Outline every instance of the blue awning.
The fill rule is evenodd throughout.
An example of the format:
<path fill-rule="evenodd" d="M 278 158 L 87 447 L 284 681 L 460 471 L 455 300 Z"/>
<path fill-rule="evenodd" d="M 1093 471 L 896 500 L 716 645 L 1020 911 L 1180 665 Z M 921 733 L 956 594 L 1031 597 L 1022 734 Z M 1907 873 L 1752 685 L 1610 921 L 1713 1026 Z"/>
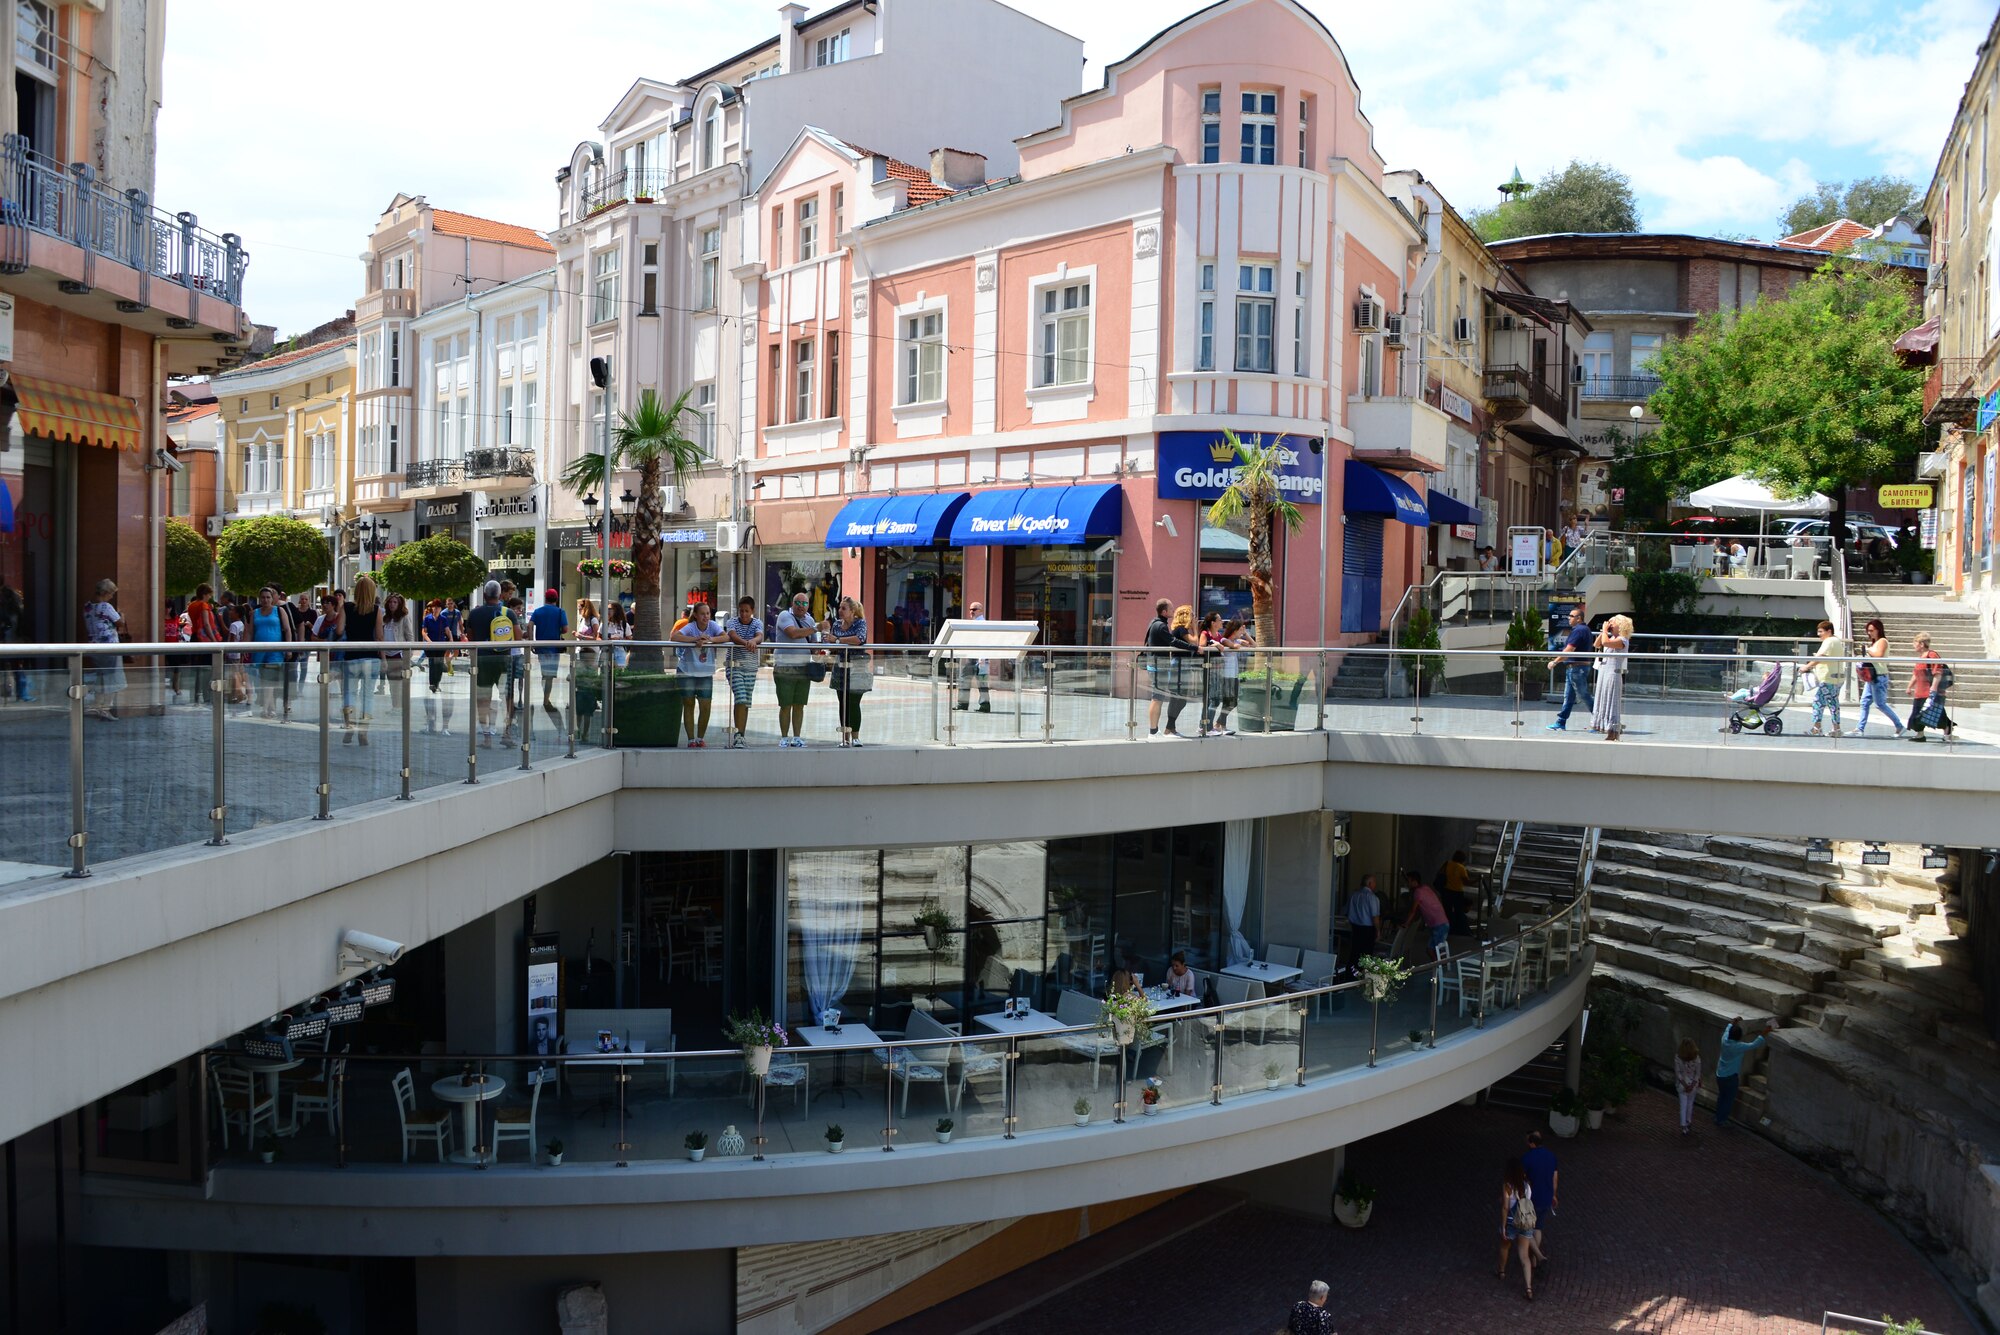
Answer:
<path fill-rule="evenodd" d="M 953 519 L 970 498 L 969 492 L 952 492 L 861 498 L 848 502 L 832 521 L 825 539 L 826 548 L 901 546 L 926 546 L 944 540 Z"/>
<path fill-rule="evenodd" d="M 1432 523 L 1439 525 L 1477 525 L 1483 521 L 1481 512 L 1446 493 L 1431 490 L 1426 497 L 1427 512 Z"/>
<path fill-rule="evenodd" d="M 1428 527 L 1429 517 L 1423 501 L 1413 489 L 1399 479 L 1358 460 L 1348 459 L 1345 464 L 1343 512 L 1351 514 L 1380 514 L 1414 526 Z"/>
<path fill-rule="evenodd" d="M 1122 533 L 1122 488 L 1114 483 L 996 490 L 975 494 L 957 515 L 950 532 L 950 541 L 958 546 L 1025 545 L 1080 545 L 1090 538 L 1115 537 Z"/>
<path fill-rule="evenodd" d="M 14 526 L 14 507 L 11 491 L 4 480 L 0 480 L 0 533 L 12 533 Z"/>

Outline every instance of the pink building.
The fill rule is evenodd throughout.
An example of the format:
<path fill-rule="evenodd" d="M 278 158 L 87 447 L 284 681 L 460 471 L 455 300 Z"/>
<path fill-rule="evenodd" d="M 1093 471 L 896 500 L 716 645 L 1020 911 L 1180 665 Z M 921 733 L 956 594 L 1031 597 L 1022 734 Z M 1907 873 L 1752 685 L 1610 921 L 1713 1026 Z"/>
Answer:
<path fill-rule="evenodd" d="M 1295 0 L 1223 0 L 1173 25 L 1107 71 L 1103 86 L 1050 108 L 1056 124 L 1017 140 L 1019 174 L 992 181 L 983 157 L 943 147 L 912 165 L 809 126 L 780 158 L 754 199 L 762 279 L 754 336 L 756 522 L 766 553 L 763 595 L 767 606 L 798 589 L 860 591 L 882 640 L 929 641 L 941 619 L 978 600 L 997 618 L 1038 620 L 1051 644 L 1135 644 L 1158 596 L 1231 613 L 1249 606 L 1245 536 L 1204 522 L 1229 473 L 1214 451 L 1223 430 L 1285 444 L 1289 492 L 1307 523 L 1278 540 L 1279 621 L 1265 641 L 1351 643 L 1370 640 L 1421 567 L 1429 458 L 1397 445 L 1436 413 L 1402 387 L 1393 325 L 1426 252 L 1424 230 L 1389 194 L 1350 70 L 1332 35 Z"/>

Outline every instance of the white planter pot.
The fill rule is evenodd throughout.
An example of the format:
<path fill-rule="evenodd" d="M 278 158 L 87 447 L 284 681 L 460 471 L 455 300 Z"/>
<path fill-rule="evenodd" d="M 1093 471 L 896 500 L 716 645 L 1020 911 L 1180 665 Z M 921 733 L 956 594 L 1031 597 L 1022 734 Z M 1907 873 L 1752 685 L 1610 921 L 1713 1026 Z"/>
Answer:
<path fill-rule="evenodd" d="M 844 1141 L 831 1141 L 827 1143 L 828 1145 L 828 1152 L 832 1154 L 841 1154 L 844 1150 Z"/>
<path fill-rule="evenodd" d="M 767 1075 L 771 1064 L 773 1049 L 771 1045 L 760 1045 L 747 1048 L 745 1052 L 746 1067 L 753 1076 L 761 1078 Z"/>
<path fill-rule="evenodd" d="M 705 1156 L 706 1148 L 695 1148 L 687 1150 L 688 1159 L 692 1162 L 701 1162 Z"/>
<path fill-rule="evenodd" d="M 1088 1114 L 1075 1117 L 1075 1125 L 1079 1127 L 1084 1127 L 1088 1125 L 1090 1118 Z"/>
<path fill-rule="evenodd" d="M 1114 1021 L 1112 1026 L 1115 1040 L 1121 1047 L 1128 1046 L 1134 1041 L 1135 1033 L 1135 1024 L 1129 1021 Z"/>
<path fill-rule="evenodd" d="M 1561 1138 L 1574 1138 L 1580 1129 L 1579 1119 L 1573 1116 L 1566 1116 L 1552 1111 L 1549 1115 L 1549 1123 L 1552 1133 Z"/>
<path fill-rule="evenodd" d="M 1365 1205 L 1358 1205 L 1336 1196 L 1333 1205 L 1334 1214 L 1337 1222 L 1350 1229 L 1359 1229 L 1367 1224 L 1372 1214 L 1372 1201 Z"/>
<path fill-rule="evenodd" d="M 1277 1078 L 1267 1078 L 1265 1084 L 1267 1091 L 1275 1091 L 1280 1088 L 1281 1083 L 1281 1079 Z"/>
<path fill-rule="evenodd" d="M 935 1135 L 938 1144 L 949 1144 L 952 1138 L 952 1132 L 940 1132 Z"/>
<path fill-rule="evenodd" d="M 1154 1104 L 1142 1103 L 1142 1114 L 1149 1117 L 1157 1115 L 1158 1105 Z"/>
<path fill-rule="evenodd" d="M 1385 980 L 1364 973 L 1361 983 L 1361 990 L 1364 1000 L 1374 1002 L 1382 1000 L 1387 995 L 1388 986 Z"/>
<path fill-rule="evenodd" d="M 560 1153 L 551 1153 L 546 1157 L 550 1166 L 561 1166 L 564 1156 Z"/>
<path fill-rule="evenodd" d="M 275 1159 L 275 1151 L 259 1151 L 258 1154 L 260 1161 L 265 1164 L 272 1164 Z"/>
<path fill-rule="evenodd" d="M 932 925 L 926 925 L 923 929 L 924 938 L 927 949 L 935 953 L 941 950 L 943 943 L 944 936 L 942 928 Z"/>
<path fill-rule="evenodd" d="M 1585 1124 L 1588 1130 L 1596 1131 L 1602 1128 L 1606 1109 L 1588 1109 L 1585 1115 Z"/>

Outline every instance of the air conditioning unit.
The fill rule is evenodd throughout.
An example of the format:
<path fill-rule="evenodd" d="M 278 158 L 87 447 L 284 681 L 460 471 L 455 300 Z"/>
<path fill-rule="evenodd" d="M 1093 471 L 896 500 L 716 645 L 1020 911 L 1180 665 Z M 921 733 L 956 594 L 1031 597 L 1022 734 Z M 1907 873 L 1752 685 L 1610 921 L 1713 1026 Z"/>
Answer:
<path fill-rule="evenodd" d="M 226 523 L 226 517 L 221 515 L 209 515 L 205 521 L 205 528 L 206 536 L 210 538 L 216 538 L 220 536 Z"/>
<path fill-rule="evenodd" d="M 1586 368 L 1581 364 L 1576 364 L 1571 367 L 1570 381 L 1572 385 L 1580 386 L 1586 384 Z"/>
<path fill-rule="evenodd" d="M 692 508 L 688 503 L 681 488 L 673 485 L 668 485 L 661 488 L 662 505 L 666 515 L 672 516 L 692 513 Z"/>
<path fill-rule="evenodd" d="M 1917 454 L 1916 475 L 1919 479 L 1944 477 L 1947 470 L 1947 455 L 1942 451 L 1930 451 Z"/>
<path fill-rule="evenodd" d="M 1386 344 L 1391 347 L 1404 347 L 1404 316 L 1396 313 L 1387 313 L 1382 317 Z"/>
<path fill-rule="evenodd" d="M 1374 298 L 1363 297 L 1354 305 L 1354 327 L 1355 331 L 1373 332 L 1381 327 L 1382 308 Z"/>
<path fill-rule="evenodd" d="M 1516 329 L 1515 317 L 1510 314 L 1502 314 L 1498 320 L 1498 329 L 1504 332 L 1512 332 Z"/>
<path fill-rule="evenodd" d="M 1472 339 L 1472 320 L 1468 317 L 1457 317 L 1453 324 L 1453 337 L 1454 341 L 1461 344 L 1470 343 Z"/>
<path fill-rule="evenodd" d="M 735 521 L 723 521 L 716 525 L 715 548 L 718 553 L 733 553 L 745 550 L 746 525 Z"/>

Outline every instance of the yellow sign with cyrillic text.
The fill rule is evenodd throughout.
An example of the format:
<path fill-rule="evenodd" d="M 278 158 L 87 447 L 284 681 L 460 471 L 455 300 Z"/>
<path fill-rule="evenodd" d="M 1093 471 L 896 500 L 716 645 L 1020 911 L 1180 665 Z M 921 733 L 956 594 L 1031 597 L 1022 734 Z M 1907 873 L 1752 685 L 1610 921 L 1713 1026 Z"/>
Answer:
<path fill-rule="evenodd" d="M 1931 508 L 1934 502 L 1934 488 L 1928 484 L 1896 484 L 1881 486 L 1878 493 L 1878 503 L 1882 508 L 1896 510 L 1921 510 Z"/>

